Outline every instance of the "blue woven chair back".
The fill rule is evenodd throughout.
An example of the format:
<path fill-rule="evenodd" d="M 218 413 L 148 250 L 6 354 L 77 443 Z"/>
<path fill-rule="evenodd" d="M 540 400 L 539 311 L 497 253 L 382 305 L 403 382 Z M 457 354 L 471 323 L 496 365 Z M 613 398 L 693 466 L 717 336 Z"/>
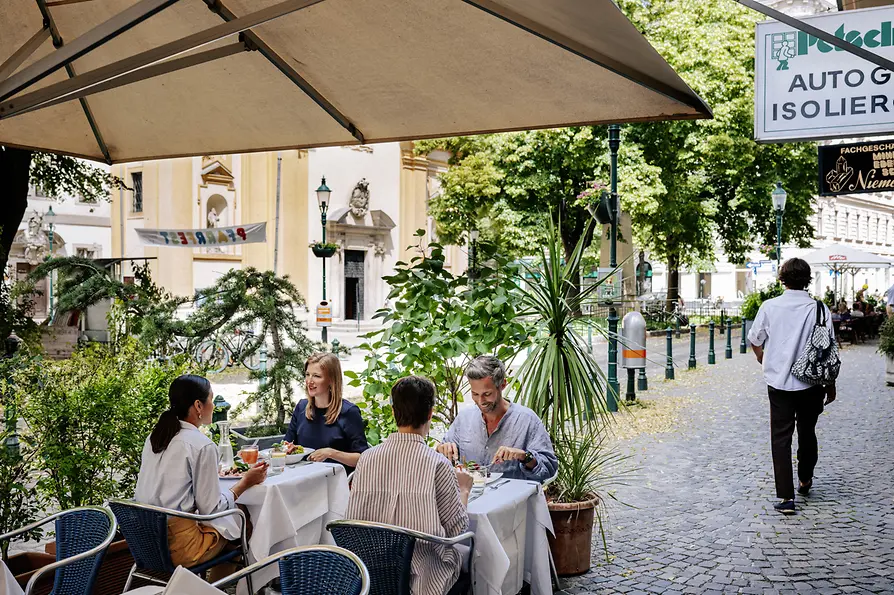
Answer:
<path fill-rule="evenodd" d="M 112 502 L 110 506 L 118 522 L 120 528 L 138 568 L 157 572 L 170 574 L 176 571 L 171 559 L 168 541 L 168 518 L 166 514 L 120 503 Z"/>
<path fill-rule="evenodd" d="M 331 525 L 329 529 L 337 545 L 354 553 L 366 564 L 370 577 L 370 595 L 410 595 L 410 578 L 411 562 L 416 541 L 414 537 L 384 528 L 343 525 Z"/>
<path fill-rule="evenodd" d="M 67 513 L 55 520 L 56 541 L 56 560 L 60 561 L 82 553 L 98 546 L 107 538 L 111 529 L 111 521 L 105 513 L 97 510 L 82 510 Z M 91 595 L 105 551 L 104 550 L 94 556 L 65 566 L 56 570 L 52 595 Z"/>
<path fill-rule="evenodd" d="M 353 560 L 343 555 L 334 552 L 310 551 L 287 556 L 279 560 L 280 578 L 282 595 L 360 595 L 362 586 L 361 572 Z"/>

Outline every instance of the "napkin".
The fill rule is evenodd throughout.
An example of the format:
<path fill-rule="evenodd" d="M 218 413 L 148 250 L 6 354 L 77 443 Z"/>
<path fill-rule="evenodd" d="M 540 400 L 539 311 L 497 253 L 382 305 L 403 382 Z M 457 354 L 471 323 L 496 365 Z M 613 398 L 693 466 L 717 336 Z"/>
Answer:
<path fill-rule="evenodd" d="M 178 566 L 162 595 L 226 595 L 223 591 L 219 590 L 203 580 L 199 577 L 181 566 Z"/>
<path fill-rule="evenodd" d="M 23 595 L 23 591 L 16 580 L 3 561 L 0 559 L 0 595 Z"/>

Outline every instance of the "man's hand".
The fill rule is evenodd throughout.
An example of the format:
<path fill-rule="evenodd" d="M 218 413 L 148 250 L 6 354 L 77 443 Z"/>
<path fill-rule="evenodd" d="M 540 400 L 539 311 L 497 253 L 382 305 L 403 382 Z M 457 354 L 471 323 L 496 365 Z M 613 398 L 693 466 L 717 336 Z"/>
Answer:
<path fill-rule="evenodd" d="M 837 395 L 837 390 L 836 385 L 830 385 L 825 387 L 825 391 L 826 397 L 824 405 L 828 405 L 836 399 Z"/>
<path fill-rule="evenodd" d="M 456 464 L 459 459 L 458 447 L 456 443 L 447 442 L 439 444 L 436 448 L 436 451 L 446 457 L 452 464 Z"/>
<path fill-rule="evenodd" d="M 460 492 L 468 493 L 472 488 L 474 483 L 473 478 L 469 472 L 463 467 L 456 467 L 454 470 L 458 481 Z"/>
<path fill-rule="evenodd" d="M 510 447 L 502 446 L 497 451 L 491 463 L 492 465 L 510 461 L 523 461 L 525 457 L 525 451 L 520 449 Z"/>
<path fill-rule="evenodd" d="M 762 364 L 764 353 L 763 347 L 756 345 L 751 345 L 752 349 L 754 353 L 759 364 Z"/>

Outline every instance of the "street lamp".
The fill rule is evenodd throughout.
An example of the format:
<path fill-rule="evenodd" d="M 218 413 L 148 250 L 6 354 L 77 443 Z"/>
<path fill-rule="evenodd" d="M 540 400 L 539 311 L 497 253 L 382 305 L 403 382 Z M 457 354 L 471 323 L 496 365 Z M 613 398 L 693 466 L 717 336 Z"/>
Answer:
<path fill-rule="evenodd" d="M 331 190 L 326 184 L 325 177 L 322 177 L 322 182 L 316 191 L 316 194 L 321 215 L 322 231 L 322 243 L 326 244 L 326 229 L 327 213 L 329 205 Z M 325 255 L 322 259 L 323 282 L 322 287 L 322 301 L 326 303 L 326 258 Z M 326 326 L 322 326 L 322 343 L 328 343 L 328 330 Z"/>
<path fill-rule="evenodd" d="M 786 204 L 787 194 L 783 188 L 781 182 L 777 181 L 776 188 L 772 191 L 771 196 L 773 206 L 776 215 L 777 235 L 777 245 L 776 249 L 777 263 L 777 269 L 781 262 L 781 240 L 783 216 Z"/>
<path fill-rule="evenodd" d="M 473 229 L 469 232 L 470 242 L 470 267 L 473 278 L 474 277 L 476 268 L 477 248 L 477 243 L 480 233 L 478 229 Z"/>
<path fill-rule="evenodd" d="M 50 205 L 45 217 L 48 223 L 48 228 L 49 254 L 48 259 L 53 257 L 54 229 L 54 222 L 56 215 Z M 49 294 L 48 317 L 52 322 L 53 304 L 53 273 L 51 270 L 49 277 Z"/>

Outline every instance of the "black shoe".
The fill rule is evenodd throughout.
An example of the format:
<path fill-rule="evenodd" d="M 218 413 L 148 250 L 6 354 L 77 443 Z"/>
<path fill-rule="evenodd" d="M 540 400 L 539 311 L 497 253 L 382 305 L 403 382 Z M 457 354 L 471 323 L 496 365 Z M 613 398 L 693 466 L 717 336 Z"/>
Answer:
<path fill-rule="evenodd" d="M 800 484 L 798 488 L 798 493 L 807 496 L 812 486 L 812 479 L 809 481 L 805 484 Z"/>
<path fill-rule="evenodd" d="M 774 509 L 780 513 L 788 515 L 792 515 L 796 512 L 794 500 L 787 500 L 774 504 Z"/>

